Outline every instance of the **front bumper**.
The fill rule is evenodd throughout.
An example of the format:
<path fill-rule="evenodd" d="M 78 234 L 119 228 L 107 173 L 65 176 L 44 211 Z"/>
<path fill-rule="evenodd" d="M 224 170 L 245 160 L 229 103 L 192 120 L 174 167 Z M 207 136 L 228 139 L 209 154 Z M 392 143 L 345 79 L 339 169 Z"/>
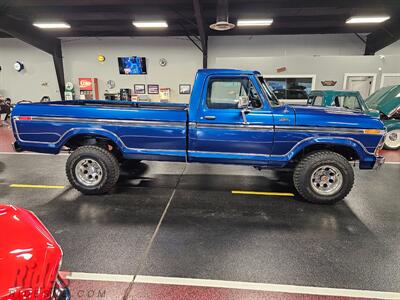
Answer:
<path fill-rule="evenodd" d="M 384 163 L 385 162 L 385 158 L 381 156 L 380 156 L 376 158 L 376 161 L 373 168 L 375 169 L 375 170 L 380 168 Z"/>

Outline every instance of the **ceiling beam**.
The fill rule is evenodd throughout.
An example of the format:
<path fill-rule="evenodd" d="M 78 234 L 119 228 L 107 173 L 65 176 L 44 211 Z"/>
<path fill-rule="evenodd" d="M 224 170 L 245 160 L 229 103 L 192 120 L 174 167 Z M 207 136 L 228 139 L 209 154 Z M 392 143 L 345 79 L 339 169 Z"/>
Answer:
<path fill-rule="evenodd" d="M 378 51 L 386 47 L 400 39 L 400 18 L 392 20 L 386 24 L 383 25 L 379 28 L 368 35 L 366 40 L 365 55 L 374 55 Z"/>
<path fill-rule="evenodd" d="M 64 95 L 65 83 L 62 59 L 62 55 L 61 40 L 57 38 L 53 37 L 42 32 L 38 29 L 34 27 L 30 24 L 26 22 L 17 20 L 6 15 L 2 15 L 0 18 L 0 31 L 2 31 L 9 35 L 21 40 L 26 43 L 31 45 L 53 56 L 53 60 L 55 65 L 55 69 L 60 93 L 62 99 L 64 99 Z"/>
<path fill-rule="evenodd" d="M 193 4 L 197 26 L 198 31 L 200 38 L 201 46 L 203 54 L 203 68 L 207 68 L 208 54 L 208 38 L 207 36 L 203 17 L 202 8 L 200 4 L 199 0 L 193 0 Z"/>

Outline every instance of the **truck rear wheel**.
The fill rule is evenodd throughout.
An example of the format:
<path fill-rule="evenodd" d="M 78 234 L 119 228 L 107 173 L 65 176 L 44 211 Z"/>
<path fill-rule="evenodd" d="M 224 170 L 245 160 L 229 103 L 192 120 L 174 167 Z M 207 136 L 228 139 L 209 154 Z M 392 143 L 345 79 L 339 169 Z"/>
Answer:
<path fill-rule="evenodd" d="M 301 196 L 306 200 L 313 203 L 324 204 L 332 204 L 344 199 L 352 189 L 354 182 L 354 173 L 352 167 L 345 157 L 337 153 L 329 151 L 319 151 L 311 154 L 302 159 L 295 168 L 293 176 L 293 181 L 296 189 Z"/>
<path fill-rule="evenodd" d="M 118 161 L 108 150 L 95 146 L 83 146 L 76 149 L 69 157 L 66 164 L 66 174 L 71 185 L 76 189 L 85 194 L 103 194 L 111 190 L 118 180 L 120 171 Z"/>

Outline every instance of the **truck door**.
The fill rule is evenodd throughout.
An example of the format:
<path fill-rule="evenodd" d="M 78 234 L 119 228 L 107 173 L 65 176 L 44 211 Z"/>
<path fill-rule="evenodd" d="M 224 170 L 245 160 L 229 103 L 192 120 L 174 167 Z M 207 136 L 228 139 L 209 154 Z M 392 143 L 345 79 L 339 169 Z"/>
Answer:
<path fill-rule="evenodd" d="M 196 122 L 189 123 L 189 160 L 203 162 L 257 164 L 265 164 L 268 160 L 271 153 L 274 133 L 273 124 L 273 116 L 268 102 L 255 76 L 215 76 L 207 77 L 203 90 L 201 102 L 198 109 Z M 247 122 L 243 119 L 242 110 L 238 107 L 239 97 L 247 96 L 250 102 L 249 111 L 245 114 Z"/>

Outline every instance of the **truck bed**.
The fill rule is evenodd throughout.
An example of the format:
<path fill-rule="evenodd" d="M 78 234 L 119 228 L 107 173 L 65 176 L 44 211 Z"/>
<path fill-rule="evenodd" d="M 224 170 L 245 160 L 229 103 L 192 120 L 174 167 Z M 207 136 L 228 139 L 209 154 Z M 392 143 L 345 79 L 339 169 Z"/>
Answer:
<path fill-rule="evenodd" d="M 77 101 L 64 101 L 41 103 L 20 104 L 15 107 L 12 116 L 12 123 L 17 143 L 27 150 L 49 153 L 58 153 L 62 147 L 67 143 L 70 137 L 78 135 L 99 135 L 110 140 L 123 149 L 123 153 L 127 158 L 140 159 L 153 158 L 153 155 L 162 156 L 174 160 L 186 160 L 187 105 L 181 104 L 159 103 L 145 103 L 114 101 L 103 101 L 79 100 Z"/>

